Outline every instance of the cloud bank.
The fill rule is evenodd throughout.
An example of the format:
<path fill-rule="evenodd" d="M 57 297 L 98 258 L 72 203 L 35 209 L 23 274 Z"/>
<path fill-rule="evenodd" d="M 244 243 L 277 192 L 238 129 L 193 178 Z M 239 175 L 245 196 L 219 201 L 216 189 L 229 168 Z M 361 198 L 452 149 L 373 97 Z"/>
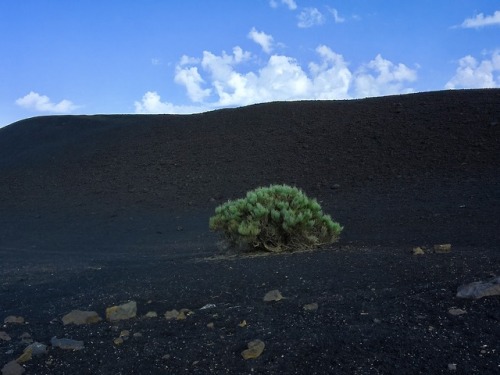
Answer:
<path fill-rule="evenodd" d="M 356 69 L 352 69 L 342 55 L 335 52 L 327 45 L 319 45 L 315 50 L 317 58 L 304 66 L 292 57 L 277 53 L 271 54 L 264 63 L 256 65 L 257 58 L 251 53 L 238 46 L 234 47 L 232 53 L 223 52 L 218 55 L 205 50 L 200 57 L 183 56 L 177 65 L 173 81 L 184 87 L 187 96 L 192 105 L 178 106 L 168 102 L 162 102 L 158 92 L 147 92 L 140 101 L 135 102 L 135 113 L 189 113 L 200 112 L 223 107 L 232 107 L 279 100 L 302 100 L 345 99 L 371 96 L 407 93 L 415 91 L 409 84 L 417 79 L 417 72 L 402 63 L 394 63 L 378 55 L 372 60 Z M 271 51 L 272 37 L 253 28 L 248 35 L 266 51 Z M 248 65 L 255 67 L 248 71 Z"/>
<path fill-rule="evenodd" d="M 45 112 L 63 114 L 67 114 L 72 112 L 78 108 L 75 104 L 70 101 L 65 99 L 57 103 L 53 103 L 48 96 L 38 94 L 38 93 L 32 91 L 25 96 L 21 98 L 17 99 L 15 103 L 19 106 L 24 108 L 41 112 Z"/>

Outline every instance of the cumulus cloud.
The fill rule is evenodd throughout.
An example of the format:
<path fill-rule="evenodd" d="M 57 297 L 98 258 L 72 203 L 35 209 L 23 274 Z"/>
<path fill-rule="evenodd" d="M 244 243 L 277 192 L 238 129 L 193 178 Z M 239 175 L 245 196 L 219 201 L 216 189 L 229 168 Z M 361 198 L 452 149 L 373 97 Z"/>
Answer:
<path fill-rule="evenodd" d="M 488 15 L 486 16 L 482 13 L 479 14 L 472 18 L 467 18 L 461 25 L 462 28 L 478 28 L 495 25 L 500 25 L 500 10 L 494 12 L 493 15 Z"/>
<path fill-rule="evenodd" d="M 63 114 L 71 113 L 79 107 L 70 101 L 65 99 L 57 103 L 53 103 L 48 96 L 38 94 L 38 93 L 32 91 L 25 96 L 21 98 L 17 99 L 15 103 L 19 106 L 27 109 L 34 110 L 41 112 L 47 112 Z"/>
<path fill-rule="evenodd" d="M 446 89 L 467 88 L 495 88 L 500 87 L 500 50 L 497 50 L 492 53 L 491 59 L 485 59 L 479 62 L 477 59 L 470 55 L 465 56 L 459 60 L 455 75 L 446 83 L 445 87 Z"/>
<path fill-rule="evenodd" d="M 150 92 L 145 93 L 141 100 L 142 101 L 135 101 L 134 105 L 135 107 L 135 113 L 140 114 L 160 114 L 164 113 L 175 114 L 187 114 L 204 112 L 210 109 L 205 106 L 180 106 L 167 102 L 162 102 L 160 95 L 156 92 Z"/>
<path fill-rule="evenodd" d="M 363 97 L 387 95 L 412 92 L 414 90 L 410 87 L 405 87 L 405 83 L 414 82 L 417 78 L 417 74 L 415 70 L 409 68 L 403 64 L 395 64 L 390 61 L 385 59 L 379 54 L 373 60 L 361 67 L 355 78 L 355 92 L 357 97 Z"/>
<path fill-rule="evenodd" d="M 272 51 L 273 47 L 272 48 L 273 44 L 274 41 L 272 36 L 262 32 L 257 31 L 254 26 L 249 33 L 248 36 L 249 38 L 262 47 L 263 51 L 269 54 Z"/>
<path fill-rule="evenodd" d="M 339 14 L 338 10 L 334 8 L 328 8 L 329 11 L 332 15 L 334 19 L 335 23 L 341 23 L 345 22 L 345 18 L 341 17 Z"/>
<path fill-rule="evenodd" d="M 297 5 L 295 1 L 293 0 L 281 0 L 280 3 L 286 5 L 290 10 L 294 10 L 297 9 Z M 279 2 L 276 0 L 270 0 L 269 3 L 272 8 L 276 8 L 279 6 Z"/>
<path fill-rule="evenodd" d="M 325 22 L 325 18 L 323 14 L 316 8 L 305 8 L 298 16 L 298 22 L 297 26 L 300 28 L 309 28 L 317 25 L 321 25 Z"/>

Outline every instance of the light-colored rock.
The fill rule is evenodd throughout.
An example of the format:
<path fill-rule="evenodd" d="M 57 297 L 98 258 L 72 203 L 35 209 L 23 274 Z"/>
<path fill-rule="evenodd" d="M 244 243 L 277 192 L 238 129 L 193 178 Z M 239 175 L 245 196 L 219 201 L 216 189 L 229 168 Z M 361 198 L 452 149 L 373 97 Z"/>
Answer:
<path fill-rule="evenodd" d="M 413 255 L 423 255 L 425 254 L 424 250 L 420 247 L 414 247 L 413 250 Z"/>
<path fill-rule="evenodd" d="M 119 337 L 120 338 L 117 338 L 113 340 L 114 344 L 118 346 L 123 344 L 124 341 L 123 338 Z"/>
<path fill-rule="evenodd" d="M 448 311 L 449 314 L 455 316 L 462 315 L 468 313 L 464 310 L 459 308 L 450 308 Z"/>
<path fill-rule="evenodd" d="M 157 312 L 153 311 L 150 311 L 146 313 L 145 316 L 147 318 L 154 318 L 158 316 Z"/>
<path fill-rule="evenodd" d="M 0 331 L 0 340 L 6 341 L 10 341 L 11 339 L 11 337 L 4 331 Z"/>
<path fill-rule="evenodd" d="M 211 322 L 207 324 L 207 328 L 214 329 L 215 326 L 213 322 Z"/>
<path fill-rule="evenodd" d="M 134 300 L 129 302 L 118 306 L 113 306 L 106 309 L 106 319 L 111 322 L 123 320 L 127 320 L 136 317 L 137 311 L 137 304 Z"/>
<path fill-rule="evenodd" d="M 485 281 L 472 282 L 472 283 L 460 286 L 457 290 L 457 297 L 462 298 L 468 298 L 477 299 L 488 296 L 495 296 L 500 295 L 500 275 L 489 280 Z"/>
<path fill-rule="evenodd" d="M 98 313 L 94 311 L 88 311 L 74 310 L 62 317 L 62 321 L 64 325 L 73 324 L 78 325 L 98 323 L 102 320 Z"/>
<path fill-rule="evenodd" d="M 279 290 L 271 290 L 264 296 L 263 301 L 266 302 L 278 301 L 284 299 L 284 298 L 280 292 Z"/>
<path fill-rule="evenodd" d="M 435 253 L 450 253 L 451 251 L 451 244 L 437 244 L 433 246 L 433 248 Z"/>
<path fill-rule="evenodd" d="M 177 318 L 179 315 L 179 311 L 175 309 L 167 311 L 164 315 L 166 320 L 170 320 L 177 319 Z"/>
<path fill-rule="evenodd" d="M 247 344 L 248 348 L 240 353 L 245 360 L 258 358 L 262 353 L 263 352 L 265 347 L 265 343 L 259 339 L 257 339 L 252 341 Z"/>
<path fill-rule="evenodd" d="M 214 304 L 208 304 L 204 305 L 204 306 L 199 309 L 201 310 L 212 309 L 216 307 L 216 305 Z"/>
<path fill-rule="evenodd" d="M 84 348 L 84 342 L 65 338 L 58 339 L 55 335 L 51 340 L 51 344 L 53 347 L 57 347 L 66 350 L 75 350 L 73 351 L 85 349 Z"/>
<path fill-rule="evenodd" d="M 24 367 L 23 367 L 15 360 L 13 360 L 4 365 L 1 371 L 2 375 L 22 375 L 25 371 Z"/>
<path fill-rule="evenodd" d="M 448 366 L 448 370 L 452 371 L 456 371 L 457 369 L 457 365 L 453 363 L 449 363 Z"/>
<path fill-rule="evenodd" d="M 242 328 L 243 328 L 247 326 L 247 322 L 248 321 L 244 320 L 237 325 Z"/>
<path fill-rule="evenodd" d="M 120 337 L 125 339 L 129 338 L 130 334 L 130 331 L 128 330 L 122 330 L 120 333 Z"/>
<path fill-rule="evenodd" d="M 32 359 L 32 349 L 28 347 L 23 351 L 23 352 L 16 360 L 19 364 L 27 362 Z"/>
<path fill-rule="evenodd" d="M 24 324 L 25 320 L 23 317 L 19 316 L 14 316 L 10 315 L 12 316 L 8 316 L 4 319 L 4 323 L 9 324 L 7 323 L 14 324 Z"/>
<path fill-rule="evenodd" d="M 303 309 L 306 311 L 317 311 L 319 306 L 318 305 L 317 303 L 309 303 L 311 304 L 307 304 L 303 306 Z"/>

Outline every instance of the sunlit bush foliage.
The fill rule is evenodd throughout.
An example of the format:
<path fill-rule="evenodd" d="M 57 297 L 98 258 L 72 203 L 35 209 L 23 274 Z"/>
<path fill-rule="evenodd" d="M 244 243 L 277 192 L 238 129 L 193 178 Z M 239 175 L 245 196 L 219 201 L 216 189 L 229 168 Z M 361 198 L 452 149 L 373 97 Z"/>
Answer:
<path fill-rule="evenodd" d="M 319 203 L 314 199 L 310 199 L 298 188 L 285 185 L 272 185 L 268 187 L 261 187 L 247 193 L 245 198 L 229 201 L 217 207 L 214 214 L 209 221 L 210 230 L 221 231 L 226 241 L 234 247 L 246 250 L 261 250 L 273 252 L 293 251 L 311 248 L 337 241 L 343 228 L 328 215 L 323 214 Z"/>

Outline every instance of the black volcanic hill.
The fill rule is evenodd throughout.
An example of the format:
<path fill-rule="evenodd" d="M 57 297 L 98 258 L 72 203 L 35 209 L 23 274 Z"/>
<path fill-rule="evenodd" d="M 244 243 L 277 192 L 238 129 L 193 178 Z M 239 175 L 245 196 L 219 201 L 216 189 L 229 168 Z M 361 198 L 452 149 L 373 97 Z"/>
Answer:
<path fill-rule="evenodd" d="M 345 226 L 343 242 L 426 244 L 434 241 L 468 244 L 500 244 L 500 89 L 424 93 L 347 101 L 278 102 L 192 115 L 115 115 L 38 117 L 21 121 L 0 129 L 0 239 L 5 246 L 29 243 L 35 246 L 44 244 L 84 246 L 86 242 L 160 245 L 174 227 L 182 226 L 187 236 L 207 230 L 207 220 L 215 206 L 258 186 L 279 183 L 294 184 L 321 201 L 324 209 Z M 172 223 L 174 216 L 181 224 Z"/>

